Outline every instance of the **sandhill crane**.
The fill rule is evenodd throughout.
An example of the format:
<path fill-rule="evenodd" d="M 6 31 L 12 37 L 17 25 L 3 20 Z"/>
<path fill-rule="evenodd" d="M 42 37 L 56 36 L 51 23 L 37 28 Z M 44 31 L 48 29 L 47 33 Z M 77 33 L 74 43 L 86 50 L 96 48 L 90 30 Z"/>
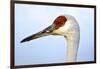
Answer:
<path fill-rule="evenodd" d="M 22 43 L 23 42 L 30 41 L 30 40 L 38 38 L 49 35 L 59 35 L 64 36 L 67 42 L 67 58 L 66 62 L 76 62 L 77 60 L 77 54 L 79 45 L 80 35 L 80 30 L 79 25 L 77 21 L 73 16 L 69 15 L 62 15 L 58 16 L 54 21 L 53 24 L 41 31 L 28 37 L 27 37 L 20 42 Z"/>

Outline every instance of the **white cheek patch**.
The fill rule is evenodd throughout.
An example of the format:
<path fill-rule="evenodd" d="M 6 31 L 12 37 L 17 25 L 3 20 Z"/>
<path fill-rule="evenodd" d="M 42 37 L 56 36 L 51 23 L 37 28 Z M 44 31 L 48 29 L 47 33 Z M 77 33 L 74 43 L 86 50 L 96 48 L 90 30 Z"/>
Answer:
<path fill-rule="evenodd" d="M 71 30 L 71 25 L 68 21 L 66 24 L 65 22 L 65 25 L 59 28 L 58 31 L 59 31 L 63 34 L 66 34 L 67 33 L 70 28 Z"/>
<path fill-rule="evenodd" d="M 56 30 L 56 33 L 58 33 L 62 35 L 66 35 L 70 33 L 76 33 L 74 32 L 79 31 L 79 29 L 78 24 L 74 23 L 76 24 L 69 22 L 71 21 L 67 21 L 67 23 L 65 23 L 65 25 Z"/>
<path fill-rule="evenodd" d="M 62 27 L 58 27 L 60 28 L 54 30 L 53 33 L 65 36 L 70 36 L 68 37 L 73 36 L 70 34 L 77 34 L 75 33 L 79 32 L 79 26 L 76 20 L 74 19 L 69 19 L 69 21 L 68 19 L 66 23 L 65 21 L 65 23 Z"/>

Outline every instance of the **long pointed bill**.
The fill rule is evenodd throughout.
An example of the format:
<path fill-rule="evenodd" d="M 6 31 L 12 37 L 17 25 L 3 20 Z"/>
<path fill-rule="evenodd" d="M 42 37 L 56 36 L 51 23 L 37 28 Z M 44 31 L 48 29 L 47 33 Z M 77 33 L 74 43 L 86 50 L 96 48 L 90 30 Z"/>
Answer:
<path fill-rule="evenodd" d="M 45 36 L 50 35 L 54 29 L 54 25 L 52 25 L 39 32 L 28 37 L 27 37 L 21 41 L 21 43 L 24 42 L 29 41 L 33 39 L 35 39 Z"/>

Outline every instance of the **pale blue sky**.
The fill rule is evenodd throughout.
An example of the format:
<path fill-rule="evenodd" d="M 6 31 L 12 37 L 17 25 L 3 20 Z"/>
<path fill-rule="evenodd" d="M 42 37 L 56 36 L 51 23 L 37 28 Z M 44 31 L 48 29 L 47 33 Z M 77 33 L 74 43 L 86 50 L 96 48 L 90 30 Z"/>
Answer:
<path fill-rule="evenodd" d="M 67 58 L 66 53 L 67 48 L 67 44 L 64 38 L 65 37 L 59 36 L 52 36 L 52 35 L 41 38 L 35 40 L 29 41 L 31 42 L 20 43 L 21 40 L 26 37 L 40 31 L 41 30 L 52 24 L 55 18 L 60 15 L 64 14 L 68 14 L 74 16 L 78 22 L 80 27 L 80 41 L 78 53 L 78 61 L 93 61 L 94 57 L 94 38 L 93 40 L 94 34 L 94 9 L 92 8 L 88 8 L 70 7 L 66 7 L 48 6 L 38 5 L 20 4 L 15 4 L 15 65 L 33 64 L 39 64 L 56 63 L 63 63 L 65 62 Z"/>

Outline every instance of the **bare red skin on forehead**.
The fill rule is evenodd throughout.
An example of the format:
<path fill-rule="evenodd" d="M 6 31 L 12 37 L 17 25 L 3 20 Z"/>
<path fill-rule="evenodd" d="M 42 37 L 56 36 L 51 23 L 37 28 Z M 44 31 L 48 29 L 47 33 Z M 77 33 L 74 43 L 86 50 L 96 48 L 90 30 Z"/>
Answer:
<path fill-rule="evenodd" d="M 68 19 L 64 16 L 60 16 L 56 18 L 53 24 L 55 25 L 56 29 L 57 29 L 62 26 L 64 25 L 67 20 Z"/>

